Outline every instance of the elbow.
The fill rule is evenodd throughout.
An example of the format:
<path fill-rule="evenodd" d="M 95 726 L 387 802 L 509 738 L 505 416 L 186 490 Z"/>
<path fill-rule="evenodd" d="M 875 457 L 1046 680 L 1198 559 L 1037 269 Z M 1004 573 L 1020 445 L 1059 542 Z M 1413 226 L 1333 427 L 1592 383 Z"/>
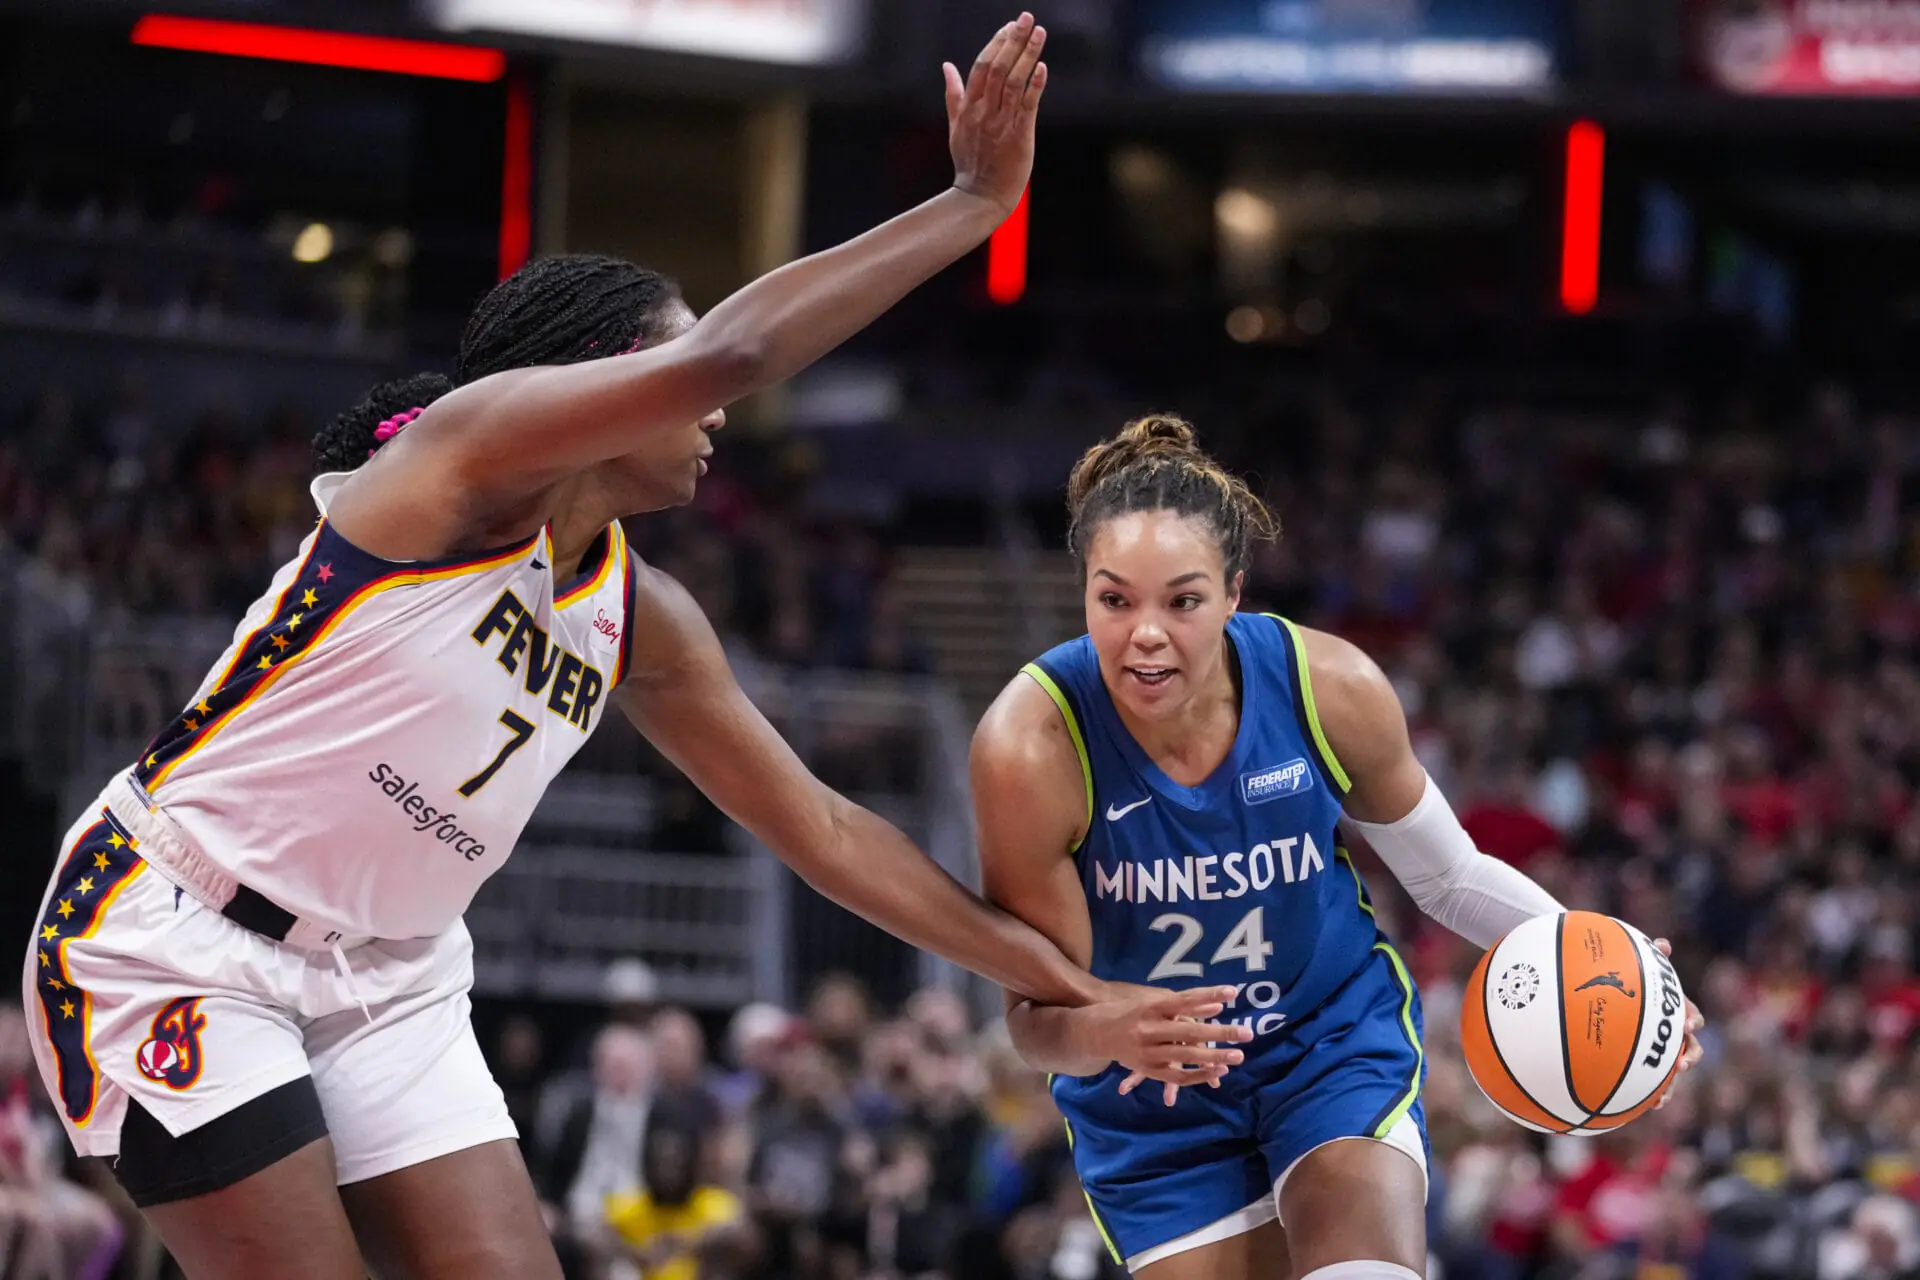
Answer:
<path fill-rule="evenodd" d="M 729 403 L 763 388 L 772 380 L 772 358 L 769 345 L 763 335 L 720 331 L 701 336 L 698 359 L 708 372 L 722 404 Z"/>

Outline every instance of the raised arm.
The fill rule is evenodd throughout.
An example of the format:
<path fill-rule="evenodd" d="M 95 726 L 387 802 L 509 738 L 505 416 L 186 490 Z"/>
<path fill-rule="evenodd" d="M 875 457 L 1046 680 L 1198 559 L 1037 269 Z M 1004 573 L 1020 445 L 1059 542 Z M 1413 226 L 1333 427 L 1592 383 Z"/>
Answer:
<path fill-rule="evenodd" d="M 631 673 L 615 693 L 618 703 L 640 731 L 709 798 L 823 894 L 915 946 L 933 952 L 1015 990 L 1050 1002 L 1078 1005 L 1100 997 L 1105 989 L 1039 933 L 966 890 L 889 823 L 839 795 L 816 779 L 741 690 L 710 624 L 686 590 L 664 573 L 638 564 Z"/>
<path fill-rule="evenodd" d="M 1087 782 L 1059 711 L 1038 684 L 1018 675 L 987 712 L 976 732 L 971 753 L 971 773 L 984 890 L 989 899 L 1038 929 L 1076 963 L 1090 964 L 1093 948 L 1091 919 L 1072 850 L 1085 834 L 1090 818 Z M 1096 1075 L 1116 1060 L 1145 1076 L 1173 1085 L 1213 1082 L 1241 1057 L 1238 1050 L 1205 1048 L 1206 1041 L 1239 1042 L 1252 1034 L 1245 1027 L 1195 1024 L 1220 1012 L 1233 988 L 1204 988 L 1181 992 L 1113 984 L 1109 998 L 1083 1008 L 1062 1008 L 1015 991 L 1008 991 L 1008 1025 L 1015 1047 L 1030 1065 L 1059 1075 Z"/>
<path fill-rule="evenodd" d="M 416 520 L 471 524 L 482 514 L 514 511 L 557 482 L 592 465 L 630 453 L 649 431 L 682 426 L 798 372 L 864 328 L 913 289 L 982 243 L 1017 204 L 1031 171 L 1037 107 L 1047 78 L 1039 59 L 1046 33 L 1026 14 L 997 33 L 972 66 L 964 87 L 952 66 L 945 68 L 955 182 L 949 190 L 855 239 L 778 269 L 724 300 L 680 338 L 622 358 L 504 372 L 472 383 L 438 400 L 382 453 L 410 460 L 411 466 L 367 468 L 335 504 L 414 507 Z"/>

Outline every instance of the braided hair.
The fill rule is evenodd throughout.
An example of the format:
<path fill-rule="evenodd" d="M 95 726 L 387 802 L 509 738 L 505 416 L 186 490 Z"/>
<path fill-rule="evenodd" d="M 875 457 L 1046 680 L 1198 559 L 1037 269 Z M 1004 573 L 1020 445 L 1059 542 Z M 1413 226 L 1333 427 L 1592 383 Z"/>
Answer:
<path fill-rule="evenodd" d="M 535 260 L 492 288 L 473 311 L 461 339 L 454 378 L 428 372 L 376 385 L 361 403 L 336 417 L 312 440 L 316 463 L 321 471 L 354 470 L 395 433 L 394 423 L 458 387 L 508 369 L 573 363 L 631 353 L 662 340 L 668 307 L 680 297 L 677 283 L 659 273 L 604 255 L 568 254 Z"/>
<path fill-rule="evenodd" d="M 1199 446 L 1193 426 L 1176 416 L 1155 414 L 1130 422 L 1119 434 L 1090 448 L 1073 468 L 1068 485 L 1068 503 L 1071 519 L 1067 541 L 1084 577 L 1087 549 L 1100 526 L 1114 518 L 1132 513 L 1165 510 L 1203 521 L 1213 532 L 1223 556 L 1227 586 L 1246 569 L 1254 542 L 1278 538 L 1280 525 L 1264 503 L 1242 480 L 1228 472 Z"/>

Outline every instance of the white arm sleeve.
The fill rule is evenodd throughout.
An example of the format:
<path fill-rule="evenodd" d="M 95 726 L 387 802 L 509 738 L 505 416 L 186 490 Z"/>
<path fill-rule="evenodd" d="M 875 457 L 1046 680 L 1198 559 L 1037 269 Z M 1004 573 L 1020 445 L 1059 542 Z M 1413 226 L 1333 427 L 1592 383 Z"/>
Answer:
<path fill-rule="evenodd" d="M 1528 919 L 1563 912 L 1561 904 L 1522 872 L 1478 850 L 1448 803 L 1429 776 L 1419 802 L 1405 817 L 1386 825 L 1351 820 L 1417 904 L 1429 916 L 1480 947 L 1489 948 L 1514 927 Z"/>

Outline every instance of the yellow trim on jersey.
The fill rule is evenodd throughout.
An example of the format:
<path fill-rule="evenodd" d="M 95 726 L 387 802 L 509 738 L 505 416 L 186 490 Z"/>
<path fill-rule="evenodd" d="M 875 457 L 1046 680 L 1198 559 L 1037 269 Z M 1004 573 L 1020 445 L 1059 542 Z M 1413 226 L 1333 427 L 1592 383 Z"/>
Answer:
<path fill-rule="evenodd" d="M 484 572 L 524 557 L 528 549 L 523 543 L 485 559 L 432 570 L 419 571 L 402 568 L 366 583 L 338 605 L 305 646 L 268 670 L 248 693 L 215 721 L 205 727 L 191 746 L 159 769 L 144 785 L 151 796 L 177 767 L 205 746 L 213 737 L 301 660 L 318 650 L 330 634 L 356 609 L 367 600 L 395 587 L 411 586 Z"/>
<path fill-rule="evenodd" d="M 1403 994 L 1401 1013 L 1401 1025 L 1416 1055 L 1416 1064 L 1410 1089 L 1406 1095 L 1376 1128 L 1373 1137 L 1384 1139 L 1396 1124 L 1407 1115 L 1420 1093 L 1424 1063 L 1424 1050 L 1412 1016 L 1414 985 L 1402 959 L 1390 943 L 1381 940 L 1375 944 L 1374 950 L 1384 953 L 1391 963 Z"/>
<path fill-rule="evenodd" d="M 1358 906 L 1370 916 L 1375 916 L 1374 909 L 1367 900 L 1364 885 L 1348 850 L 1343 846 L 1336 846 L 1336 859 L 1345 864 L 1355 881 Z"/>
<path fill-rule="evenodd" d="M 1325 765 L 1339 789 L 1344 793 L 1351 789 L 1351 780 L 1333 752 L 1323 731 L 1318 715 L 1306 653 L 1304 637 L 1296 624 L 1278 614 L 1267 614 L 1287 630 L 1292 640 L 1295 680 L 1300 693 L 1308 728 Z"/>
<path fill-rule="evenodd" d="M 271 630 L 287 605 L 288 600 L 305 575 L 309 564 L 318 550 L 321 538 L 317 530 L 306 552 L 298 564 L 287 586 L 277 598 L 264 623 L 249 634 L 245 640 L 236 645 L 232 662 L 209 687 L 214 691 L 219 690 L 232 678 L 254 643 Z"/>
<path fill-rule="evenodd" d="M 92 937 L 105 919 L 108 910 L 119 896 L 149 866 L 145 861 L 136 859 L 119 879 L 108 888 L 95 910 L 94 917 L 85 930 L 71 937 L 61 937 L 55 949 L 55 966 L 68 981 L 69 989 L 80 994 L 79 1017 L 81 1024 L 81 1044 L 86 1061 L 92 1073 L 92 1091 L 86 1111 L 80 1118 L 71 1121 L 76 1128 L 88 1128 L 95 1116 L 102 1073 L 92 1048 L 92 994 L 70 983 L 71 970 L 67 967 L 66 952 L 68 943 Z M 47 1042 L 53 1043 L 50 1024 Z M 64 1111 L 64 1098 L 61 1102 Z"/>
<path fill-rule="evenodd" d="M 1022 672 L 1039 684 L 1057 706 L 1066 724 L 1081 765 L 1086 797 L 1087 830 L 1069 849 L 1075 853 L 1092 830 L 1095 812 L 1094 785 L 1089 753 L 1072 707 L 1065 694 L 1046 671 L 1036 663 L 1029 663 L 1022 667 Z"/>
<path fill-rule="evenodd" d="M 1083 1194 L 1095 1225 L 1114 1262 L 1118 1265 L 1125 1266 L 1125 1261 L 1109 1232 L 1083 1183 Z M 1071 1122 L 1063 1117 L 1070 1153 L 1074 1150 L 1075 1138 Z M 1049 1092 L 1054 1078 L 1053 1073 L 1049 1073 L 1048 1079 Z"/>
<path fill-rule="evenodd" d="M 1383 940 L 1376 943 L 1373 949 L 1386 955 L 1392 965 L 1403 993 L 1401 1016 L 1402 1027 L 1416 1054 L 1416 1067 L 1410 1091 L 1375 1130 L 1374 1138 L 1383 1138 L 1407 1113 L 1419 1095 L 1424 1064 L 1424 1052 L 1421 1040 L 1413 1024 L 1412 1011 L 1414 985 L 1403 961 L 1391 944 Z M 1374 909 L 1367 900 L 1363 883 L 1348 851 L 1344 846 L 1336 846 L 1336 859 L 1345 865 L 1354 878 L 1358 904 L 1370 917 L 1375 916 Z"/>
<path fill-rule="evenodd" d="M 556 597 L 554 603 L 556 609 L 566 607 L 581 598 L 597 591 L 607 582 L 618 560 L 624 566 L 624 538 L 616 521 L 608 527 L 609 544 L 598 568 L 592 578 Z"/>

